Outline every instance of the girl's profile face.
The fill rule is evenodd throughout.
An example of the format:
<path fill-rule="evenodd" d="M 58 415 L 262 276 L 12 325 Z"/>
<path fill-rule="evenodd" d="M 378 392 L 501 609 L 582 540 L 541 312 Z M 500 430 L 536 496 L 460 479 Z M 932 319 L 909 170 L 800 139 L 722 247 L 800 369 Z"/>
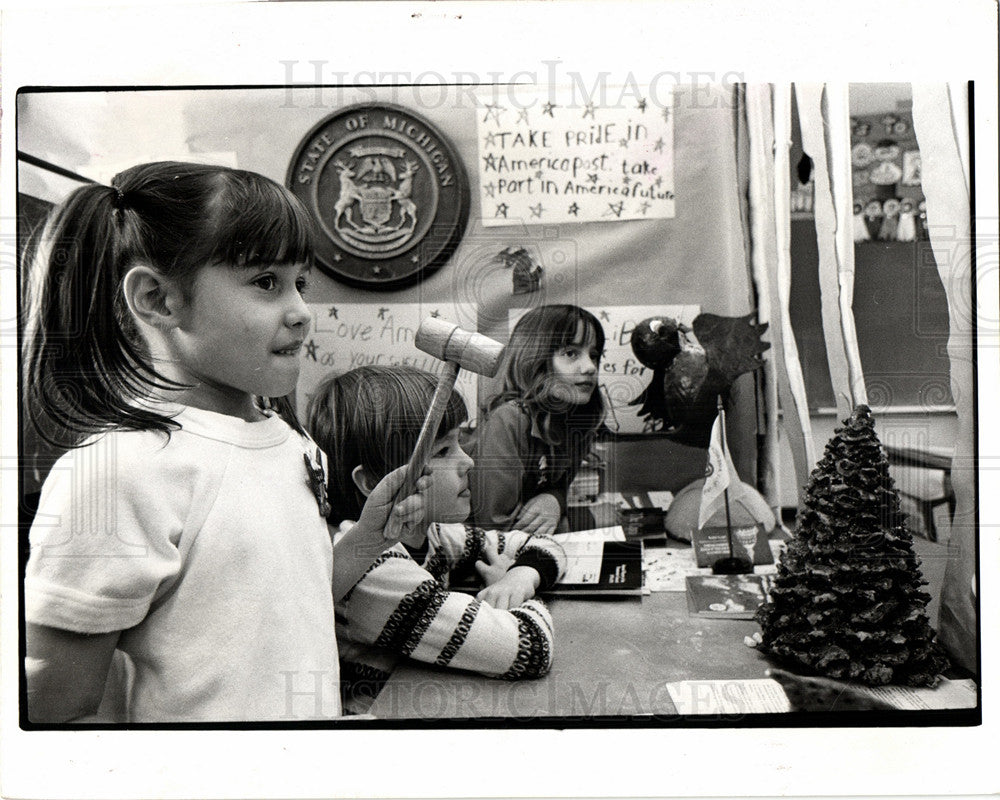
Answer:
<path fill-rule="evenodd" d="M 593 329 L 582 320 L 578 322 L 577 330 L 572 342 L 557 349 L 551 356 L 549 373 L 551 378 L 550 393 L 554 399 L 576 405 L 586 404 L 590 399 L 597 386 L 597 372 L 601 354 L 597 351 L 596 335 Z"/>
<path fill-rule="evenodd" d="M 181 373 L 180 379 L 195 386 L 183 396 L 186 403 L 222 413 L 253 419 L 260 415 L 253 411 L 254 396 L 281 397 L 294 391 L 299 374 L 300 352 L 312 317 L 303 298 L 309 268 L 301 263 L 240 268 L 213 265 L 202 268 L 195 276 L 187 301 L 179 311 L 179 325 L 172 331 L 176 364 Z"/>
<path fill-rule="evenodd" d="M 432 447 L 429 465 L 431 472 L 432 484 L 427 496 L 427 522 L 463 522 L 470 513 L 470 495 L 468 475 L 474 463 L 472 458 L 459 446 L 459 431 L 456 427 L 444 436 L 436 440 Z"/>

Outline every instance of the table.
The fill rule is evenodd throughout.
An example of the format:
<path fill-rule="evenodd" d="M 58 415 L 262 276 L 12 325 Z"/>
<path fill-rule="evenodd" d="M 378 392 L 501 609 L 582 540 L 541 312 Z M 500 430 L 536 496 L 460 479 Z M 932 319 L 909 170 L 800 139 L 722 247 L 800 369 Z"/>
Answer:
<path fill-rule="evenodd" d="M 371 714 L 383 719 L 589 717 L 677 714 L 665 685 L 675 681 L 763 678 L 771 662 L 743 641 L 760 627 L 753 621 L 690 617 L 684 592 L 659 592 L 637 598 L 608 599 L 552 598 L 548 600 L 555 626 L 556 652 L 551 673 L 536 681 L 508 682 L 409 661 L 399 665 L 369 710 Z M 945 546 L 916 538 L 914 543 L 932 599 L 927 611 L 935 624 L 947 553 Z"/>

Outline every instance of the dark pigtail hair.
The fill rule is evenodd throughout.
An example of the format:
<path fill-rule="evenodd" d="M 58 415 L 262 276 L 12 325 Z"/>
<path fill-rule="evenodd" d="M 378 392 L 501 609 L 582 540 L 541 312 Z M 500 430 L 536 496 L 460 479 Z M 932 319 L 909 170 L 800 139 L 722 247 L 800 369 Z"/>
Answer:
<path fill-rule="evenodd" d="M 32 258 L 27 284 L 23 395 L 27 417 L 43 439 L 58 447 L 78 446 L 86 435 L 115 428 L 160 431 L 168 435 L 178 424 L 141 402 L 155 389 L 184 388 L 156 372 L 122 294 L 122 280 L 133 264 L 147 263 L 186 288 L 200 268 L 214 263 L 247 268 L 266 263 L 311 263 L 313 228 L 308 212 L 288 190 L 263 175 L 225 167 L 177 162 L 157 162 L 135 166 L 115 176 L 111 186 L 90 185 L 78 188 L 50 214 Z M 262 404 L 272 406 L 296 429 L 301 431 L 289 399 L 262 399 Z"/>

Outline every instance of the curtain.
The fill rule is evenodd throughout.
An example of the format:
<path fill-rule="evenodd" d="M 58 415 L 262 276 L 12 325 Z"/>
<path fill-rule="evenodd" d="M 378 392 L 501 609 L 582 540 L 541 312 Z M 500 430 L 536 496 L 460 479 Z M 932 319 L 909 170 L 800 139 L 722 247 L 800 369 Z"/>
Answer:
<path fill-rule="evenodd" d="M 967 86 L 913 85 L 913 124 L 922 158 L 922 186 L 927 204 L 927 224 L 931 245 L 948 301 L 950 381 L 959 422 L 951 473 L 956 502 L 938 624 L 940 638 L 958 664 L 972 671 L 976 670 L 977 635 L 975 565 L 976 561 L 975 432 L 973 385 L 973 330 L 975 315 L 974 249 L 968 178 L 968 92 Z"/>
<path fill-rule="evenodd" d="M 799 504 L 802 491 L 815 460 L 805 387 L 789 315 L 791 272 L 789 248 L 789 202 L 790 90 L 787 84 L 774 86 L 762 84 L 746 86 L 745 98 L 749 153 L 749 241 L 752 271 L 758 296 L 758 318 L 770 325 L 766 336 L 772 345 L 765 355 L 766 433 L 761 455 L 761 477 L 765 497 L 774 508 L 781 504 L 777 496 L 777 476 L 779 468 L 778 429 L 778 408 L 782 410 L 781 424 L 791 448 Z"/>
<path fill-rule="evenodd" d="M 836 399 L 838 418 L 846 418 L 857 404 L 868 403 L 853 317 L 854 255 L 852 231 L 852 188 L 850 166 L 850 127 L 846 85 L 796 84 L 795 89 L 804 151 L 812 158 L 814 169 L 814 213 L 819 259 L 819 278 L 821 293 L 822 322 L 832 386 Z"/>

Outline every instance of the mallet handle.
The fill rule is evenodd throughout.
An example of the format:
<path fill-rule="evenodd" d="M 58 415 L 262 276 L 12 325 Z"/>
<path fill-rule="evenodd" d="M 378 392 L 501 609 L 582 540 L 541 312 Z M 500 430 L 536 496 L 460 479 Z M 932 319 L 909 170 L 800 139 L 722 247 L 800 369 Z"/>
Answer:
<path fill-rule="evenodd" d="M 400 501 L 413 493 L 417 481 L 423 472 L 432 446 L 452 393 L 459 370 L 458 362 L 445 361 L 428 412 L 421 429 L 408 465 L 406 478 L 396 495 L 396 502 Z"/>

